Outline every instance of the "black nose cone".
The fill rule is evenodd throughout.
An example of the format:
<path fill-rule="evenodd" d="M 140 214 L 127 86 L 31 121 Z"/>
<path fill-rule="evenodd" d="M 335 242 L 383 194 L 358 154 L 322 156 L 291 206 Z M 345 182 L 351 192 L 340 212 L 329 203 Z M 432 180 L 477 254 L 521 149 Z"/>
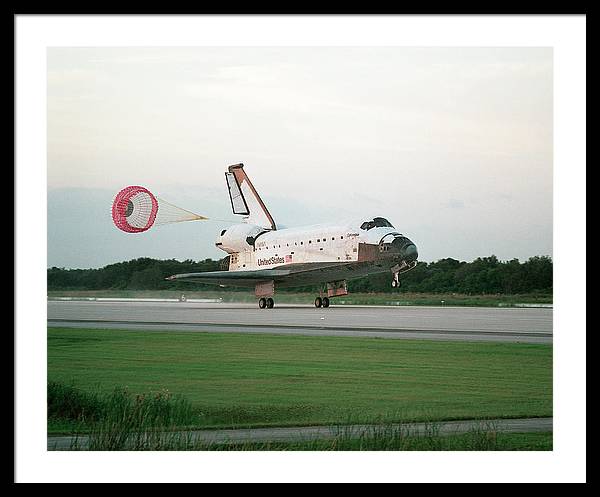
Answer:
<path fill-rule="evenodd" d="M 405 259 L 409 261 L 413 261 L 417 259 L 418 255 L 417 247 L 412 243 L 411 243 L 404 248 Z"/>
<path fill-rule="evenodd" d="M 409 262 L 417 259 L 418 255 L 417 247 L 412 241 L 405 237 L 397 237 L 392 244 L 394 248 L 396 253 L 402 257 L 405 260 Z"/>

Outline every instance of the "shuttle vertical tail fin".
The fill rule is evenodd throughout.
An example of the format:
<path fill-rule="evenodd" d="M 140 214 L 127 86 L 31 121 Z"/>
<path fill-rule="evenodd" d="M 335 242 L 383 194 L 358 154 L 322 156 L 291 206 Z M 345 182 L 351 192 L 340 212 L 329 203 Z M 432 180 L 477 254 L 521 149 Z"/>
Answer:
<path fill-rule="evenodd" d="M 248 223 L 253 224 L 274 230 L 276 229 L 276 225 L 273 219 L 265 205 L 243 169 L 243 164 L 229 165 L 228 170 L 225 174 L 233 211 L 234 214 L 245 215 Z"/>

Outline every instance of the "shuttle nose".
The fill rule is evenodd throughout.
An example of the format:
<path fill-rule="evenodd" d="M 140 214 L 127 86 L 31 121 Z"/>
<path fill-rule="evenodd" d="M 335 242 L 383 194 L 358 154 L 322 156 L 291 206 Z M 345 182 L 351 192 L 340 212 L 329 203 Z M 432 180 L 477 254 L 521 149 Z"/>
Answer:
<path fill-rule="evenodd" d="M 417 247 L 412 241 L 407 238 L 403 236 L 397 236 L 392 243 L 392 244 L 395 249 L 395 253 L 399 255 L 403 259 L 409 262 L 417 259 L 418 255 Z"/>
<path fill-rule="evenodd" d="M 417 259 L 418 255 L 417 247 L 412 243 L 404 247 L 405 259 L 411 261 L 413 261 Z"/>

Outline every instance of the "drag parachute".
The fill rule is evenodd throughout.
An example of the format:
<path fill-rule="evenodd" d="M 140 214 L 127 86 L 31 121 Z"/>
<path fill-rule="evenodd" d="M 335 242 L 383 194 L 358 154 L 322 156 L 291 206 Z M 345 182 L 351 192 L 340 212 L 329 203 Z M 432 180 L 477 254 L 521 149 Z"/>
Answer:
<path fill-rule="evenodd" d="M 207 218 L 178 207 L 155 196 L 146 188 L 139 186 L 128 186 L 120 191 L 114 199 L 112 207 L 112 218 L 116 227 L 127 233 L 137 233 L 146 231 L 154 225 L 196 220 L 206 220 Z"/>

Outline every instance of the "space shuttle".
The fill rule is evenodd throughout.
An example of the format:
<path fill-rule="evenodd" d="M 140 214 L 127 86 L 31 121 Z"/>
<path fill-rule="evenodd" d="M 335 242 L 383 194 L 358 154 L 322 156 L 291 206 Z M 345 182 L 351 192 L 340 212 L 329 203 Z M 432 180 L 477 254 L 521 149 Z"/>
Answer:
<path fill-rule="evenodd" d="M 229 255 L 228 270 L 224 271 L 178 274 L 170 276 L 166 280 L 193 282 L 218 285 L 222 287 L 243 287 L 253 289 L 260 309 L 274 308 L 274 297 L 276 289 L 315 285 L 320 285 L 319 295 L 314 300 L 315 307 L 329 307 L 330 299 L 348 294 L 347 281 L 372 274 L 390 272 L 392 285 L 395 289 L 401 285 L 399 276 L 417 265 L 418 252 L 415 244 L 400 232 L 384 217 L 371 217 L 354 221 L 278 229 L 274 219 L 244 170 L 244 164 L 230 165 L 224 174 L 233 213 L 241 217 L 241 222 L 222 230 L 214 244 Z"/>

